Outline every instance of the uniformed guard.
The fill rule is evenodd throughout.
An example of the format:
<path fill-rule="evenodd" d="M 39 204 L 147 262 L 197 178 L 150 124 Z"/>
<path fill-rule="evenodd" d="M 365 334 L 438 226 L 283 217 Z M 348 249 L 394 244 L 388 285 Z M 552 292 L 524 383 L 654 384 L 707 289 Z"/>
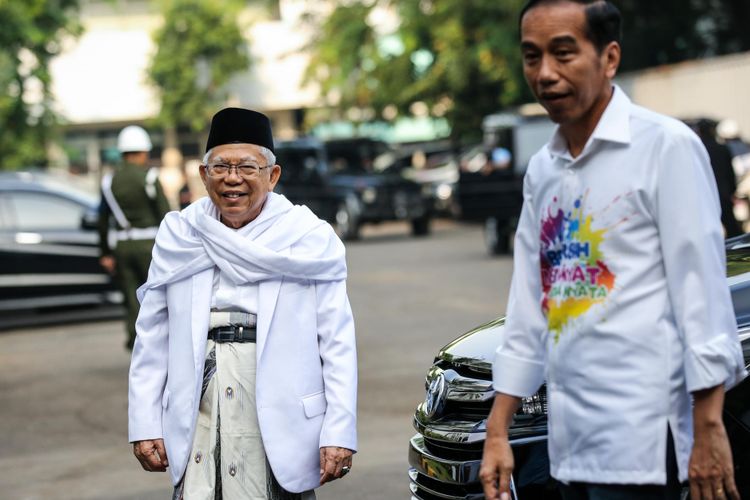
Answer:
<path fill-rule="evenodd" d="M 155 235 L 162 219 L 170 209 L 158 179 L 158 168 L 147 169 L 147 165 L 152 144 L 147 132 L 139 126 L 127 126 L 118 135 L 117 146 L 122 155 L 122 165 L 112 174 L 105 175 L 102 180 L 102 201 L 100 205 L 99 231 L 101 255 L 100 263 L 109 273 L 114 275 L 123 294 L 127 317 L 127 348 L 132 349 L 136 334 L 135 324 L 139 309 L 136 293 L 137 288 L 146 281 Z"/>

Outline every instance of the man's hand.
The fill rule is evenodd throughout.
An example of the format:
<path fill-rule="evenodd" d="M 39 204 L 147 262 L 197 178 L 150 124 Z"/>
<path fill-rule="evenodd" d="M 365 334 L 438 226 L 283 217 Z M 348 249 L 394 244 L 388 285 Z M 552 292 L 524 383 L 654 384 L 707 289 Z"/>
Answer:
<path fill-rule="evenodd" d="M 114 275 L 115 271 L 115 258 L 110 255 L 106 256 L 101 256 L 99 260 L 100 265 L 111 275 Z"/>
<path fill-rule="evenodd" d="M 166 452 L 164 446 L 163 439 L 157 439 L 153 440 L 149 440 L 137 441 L 133 443 L 133 450 L 134 454 L 141 464 L 144 470 L 154 472 L 164 472 L 169 465 Z"/>
<path fill-rule="evenodd" d="M 347 468 L 345 472 L 343 467 L 351 468 L 352 464 L 352 459 L 353 451 L 348 449 L 339 447 L 324 447 L 320 449 L 320 484 L 322 485 L 326 483 L 342 477 L 348 472 Z"/>
<path fill-rule="evenodd" d="M 492 410 L 488 418 L 487 429 L 482 462 L 479 474 L 484 490 L 486 500 L 510 500 L 510 486 L 511 476 L 514 466 L 513 454 L 508 439 L 508 429 L 514 414 L 520 402 L 520 398 L 504 394 L 498 393 L 495 397 Z"/>
<path fill-rule="evenodd" d="M 514 460 L 512 451 L 507 437 L 493 437 L 485 440 L 483 456 L 482 462 L 479 474 L 487 500 L 510 500 L 510 481 L 514 466 Z"/>
<path fill-rule="evenodd" d="M 727 499 L 736 500 L 740 499 L 734 480 L 734 470 L 731 450 L 721 416 L 724 398 L 724 390 L 722 385 L 693 393 L 695 403 L 694 410 L 694 442 L 689 464 L 690 495 L 692 500 L 723 500 Z"/>

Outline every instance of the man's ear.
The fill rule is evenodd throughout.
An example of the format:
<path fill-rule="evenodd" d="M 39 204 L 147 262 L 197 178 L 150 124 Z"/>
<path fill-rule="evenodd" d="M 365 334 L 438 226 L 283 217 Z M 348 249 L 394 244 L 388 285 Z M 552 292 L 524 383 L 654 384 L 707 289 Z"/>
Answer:
<path fill-rule="evenodd" d="M 621 48 L 618 42 L 612 41 L 605 48 L 602 54 L 603 62 L 605 66 L 605 73 L 608 79 L 614 79 L 617 73 L 621 59 Z"/>
<path fill-rule="evenodd" d="M 273 191 L 280 178 L 281 172 L 281 165 L 275 164 L 271 169 L 270 176 L 270 180 L 269 191 Z"/>
<path fill-rule="evenodd" d="M 206 165 L 202 164 L 199 167 L 199 173 L 205 187 L 206 185 L 207 187 L 207 178 Z"/>

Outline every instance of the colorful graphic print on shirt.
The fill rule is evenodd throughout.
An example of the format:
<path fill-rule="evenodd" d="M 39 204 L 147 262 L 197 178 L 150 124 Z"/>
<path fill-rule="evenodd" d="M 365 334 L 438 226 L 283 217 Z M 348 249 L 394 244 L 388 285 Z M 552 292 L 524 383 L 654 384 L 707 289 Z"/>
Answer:
<path fill-rule="evenodd" d="M 540 248 L 541 273 L 543 293 L 542 308 L 547 318 L 549 331 L 553 334 L 555 342 L 559 341 L 561 335 L 575 320 L 588 312 L 595 306 L 606 302 L 615 286 L 616 277 L 608 265 L 601 247 L 609 230 L 613 227 L 603 227 L 596 219 L 624 197 L 619 196 L 600 214 L 596 215 L 587 211 L 585 195 L 574 200 L 572 209 L 565 213 L 556 196 L 541 221 Z M 628 220 L 624 218 L 617 223 Z"/>

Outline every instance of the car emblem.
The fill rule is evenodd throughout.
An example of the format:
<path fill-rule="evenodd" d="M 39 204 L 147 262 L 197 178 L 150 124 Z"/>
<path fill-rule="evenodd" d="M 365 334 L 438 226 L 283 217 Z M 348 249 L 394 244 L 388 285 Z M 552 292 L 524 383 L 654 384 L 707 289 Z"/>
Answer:
<path fill-rule="evenodd" d="M 427 389 L 425 400 L 423 405 L 425 417 L 432 419 L 442 411 L 445 401 L 446 391 L 446 387 L 444 374 L 440 372 L 431 380 Z"/>

